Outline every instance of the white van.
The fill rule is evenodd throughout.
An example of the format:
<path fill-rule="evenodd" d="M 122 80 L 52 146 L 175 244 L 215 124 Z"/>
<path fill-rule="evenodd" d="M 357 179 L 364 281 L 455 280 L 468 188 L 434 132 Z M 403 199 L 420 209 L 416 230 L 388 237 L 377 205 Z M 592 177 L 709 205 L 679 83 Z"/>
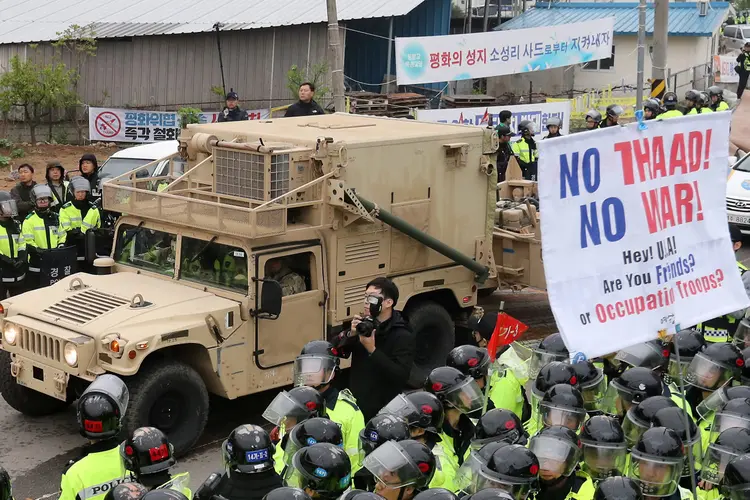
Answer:
<path fill-rule="evenodd" d="M 102 181 L 116 177 L 149 163 L 174 153 L 178 151 L 179 141 L 174 140 L 170 141 L 163 141 L 131 147 L 122 150 L 115 153 L 106 160 L 99 171 L 99 176 Z M 169 161 L 163 161 L 153 165 L 148 170 L 149 176 L 163 176 L 169 174 Z M 183 163 L 175 159 L 175 167 Z M 180 174 L 184 172 L 175 170 L 175 174 Z"/>

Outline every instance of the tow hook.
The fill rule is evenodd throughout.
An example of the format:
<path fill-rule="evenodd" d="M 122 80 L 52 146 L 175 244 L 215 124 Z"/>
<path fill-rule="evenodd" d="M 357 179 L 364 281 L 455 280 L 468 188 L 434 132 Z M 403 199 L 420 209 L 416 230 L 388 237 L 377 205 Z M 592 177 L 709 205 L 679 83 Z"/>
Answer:
<path fill-rule="evenodd" d="M 12 376 L 16 378 L 18 377 L 21 371 L 22 367 L 22 362 L 19 360 L 15 361 L 10 362 L 10 371 Z"/>
<path fill-rule="evenodd" d="M 69 377 L 68 373 L 59 373 L 54 376 L 54 382 L 57 393 L 62 393 L 66 390 Z"/>

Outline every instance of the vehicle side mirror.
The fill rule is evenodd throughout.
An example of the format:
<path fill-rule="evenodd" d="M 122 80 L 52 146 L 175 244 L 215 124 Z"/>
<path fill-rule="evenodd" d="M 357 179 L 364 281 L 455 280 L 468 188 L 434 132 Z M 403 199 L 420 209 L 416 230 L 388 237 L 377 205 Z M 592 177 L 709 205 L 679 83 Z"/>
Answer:
<path fill-rule="evenodd" d="M 260 304 L 256 311 L 257 317 L 267 319 L 277 319 L 280 314 L 282 306 L 282 297 L 283 297 L 281 285 L 277 281 L 271 280 L 262 280 L 260 299 Z"/>

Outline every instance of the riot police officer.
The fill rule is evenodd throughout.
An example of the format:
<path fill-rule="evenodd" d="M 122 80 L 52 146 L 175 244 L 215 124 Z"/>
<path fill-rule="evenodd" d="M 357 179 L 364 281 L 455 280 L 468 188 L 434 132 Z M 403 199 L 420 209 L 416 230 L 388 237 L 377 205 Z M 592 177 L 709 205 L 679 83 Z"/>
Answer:
<path fill-rule="evenodd" d="M 351 469 L 349 456 L 341 447 L 328 443 L 316 443 L 299 450 L 294 456 L 290 466 L 286 469 L 283 480 L 286 486 L 303 489 L 312 499 L 334 500 L 350 487 L 351 481 Z"/>
<path fill-rule="evenodd" d="M 538 152 L 536 143 L 534 139 L 534 123 L 528 120 L 520 121 L 518 128 L 518 134 L 522 137 L 511 144 L 511 148 L 518 161 L 520 167 L 523 172 L 524 179 L 535 181 L 537 177 L 537 172 Z"/>
<path fill-rule="evenodd" d="M 496 450 L 487 462 L 480 470 L 472 493 L 488 488 L 498 488 L 508 491 L 516 500 L 525 500 L 535 491 L 539 489 L 539 476 L 540 466 L 539 461 L 533 452 L 521 445 L 505 445 Z"/>
<path fill-rule="evenodd" d="M 284 458 L 281 464 L 275 464 L 276 471 L 283 471 L 285 467 L 290 466 L 293 458 L 297 451 L 311 444 L 320 443 L 327 443 L 335 445 L 341 448 L 344 448 L 344 440 L 341 427 L 336 423 L 326 418 L 312 418 L 299 423 L 289 431 L 287 440 L 284 449 Z"/>
<path fill-rule="evenodd" d="M 68 244 L 75 243 L 78 249 L 78 258 L 79 264 L 85 260 L 85 243 L 84 236 L 87 231 L 99 229 L 101 225 L 101 217 L 99 209 L 91 200 L 89 182 L 77 175 L 70 182 L 70 188 L 73 193 L 73 199 L 62 206 L 59 213 L 60 225 L 67 233 Z"/>
<path fill-rule="evenodd" d="M 663 106 L 666 111 L 662 113 L 658 116 L 658 119 L 667 119 L 671 118 L 680 117 L 684 115 L 678 108 L 677 110 L 678 100 L 676 93 L 672 92 L 666 92 L 663 97 L 662 102 Z"/>
<path fill-rule="evenodd" d="M 710 108 L 714 111 L 724 111 L 729 110 L 728 104 L 724 101 L 723 96 L 723 90 L 718 86 L 715 85 L 708 88 L 709 97 L 711 101 Z"/>
<path fill-rule="evenodd" d="M 655 119 L 659 115 L 661 111 L 661 107 L 658 101 L 650 99 L 648 99 L 643 103 L 644 119 L 647 120 L 651 120 Z"/>
<path fill-rule="evenodd" d="M 0 465 L 0 500 L 13 500 L 12 490 L 10 477 L 7 471 Z"/>
<path fill-rule="evenodd" d="M 697 474 L 700 473 L 703 453 L 702 447 L 701 436 L 697 426 L 692 418 L 682 408 L 676 407 L 668 407 L 661 409 L 655 413 L 651 420 L 653 427 L 663 427 L 675 431 L 682 441 L 684 448 L 684 453 L 685 461 L 681 477 L 686 486 L 690 484 L 690 458 L 692 455 L 693 467 Z"/>
<path fill-rule="evenodd" d="M 323 396 L 316 390 L 309 387 L 303 386 L 294 388 L 289 391 L 281 391 L 274 399 L 264 411 L 262 417 L 280 428 L 280 433 L 282 436 L 281 428 L 285 428 L 290 429 L 300 422 L 309 418 L 320 417 L 327 417 L 327 412 L 325 402 Z"/>
<path fill-rule="evenodd" d="M 552 426 L 543 429 L 536 435 L 531 438 L 529 448 L 536 456 L 539 461 L 540 475 L 540 490 L 534 497 L 538 500 L 544 500 L 567 497 L 572 494 L 575 498 L 588 499 L 592 498 L 594 493 L 594 484 L 591 478 L 583 471 L 576 472 L 576 467 L 580 461 L 582 452 L 576 432 L 567 427 L 559 426 Z"/>
<path fill-rule="evenodd" d="M 311 500 L 311 497 L 303 490 L 299 488 L 287 487 L 282 487 L 273 490 L 263 497 L 263 500 Z"/>
<path fill-rule="evenodd" d="M 548 133 L 544 138 L 544 139 L 557 137 L 561 137 L 560 129 L 562 125 L 562 120 L 557 117 L 550 117 L 547 121 L 546 126 Z"/>
<path fill-rule="evenodd" d="M 625 370 L 620 376 L 613 379 L 609 384 L 608 391 L 603 404 L 603 410 L 606 414 L 624 417 L 625 414 L 632 406 L 649 397 L 663 394 L 663 386 L 661 378 L 650 369 L 643 367 L 636 367 Z"/>
<path fill-rule="evenodd" d="M 221 450 L 225 472 L 212 474 L 195 493 L 196 500 L 211 500 L 214 496 L 219 495 L 228 500 L 260 500 L 270 492 L 282 486 L 281 476 L 274 470 L 274 446 L 268 433 L 258 425 L 241 425 L 232 431 L 222 445 Z"/>
<path fill-rule="evenodd" d="M 377 479 L 376 492 L 387 500 L 411 500 L 420 492 L 428 488 L 436 469 L 436 458 L 426 445 L 414 440 L 405 440 L 399 442 L 389 441 L 379 447 L 363 460 L 363 465 Z"/>
<path fill-rule="evenodd" d="M 605 119 L 600 123 L 599 128 L 604 128 L 618 125 L 619 117 L 624 113 L 624 109 L 620 105 L 616 104 L 611 104 L 606 108 L 606 112 Z"/>
<path fill-rule="evenodd" d="M 722 491 L 724 491 L 724 497 L 733 500 L 742 500 L 746 498 L 747 491 L 750 486 L 750 454 L 745 454 L 733 458 L 727 465 L 721 483 Z"/>
<path fill-rule="evenodd" d="M 83 457 L 68 466 L 61 477 L 61 500 L 74 500 L 79 497 L 89 500 L 102 500 L 106 493 L 116 485 L 130 480 L 120 453 L 118 437 L 129 400 L 129 392 L 124 382 L 114 375 L 106 374 L 99 376 L 84 392 L 77 402 L 77 415 L 80 433 L 89 440 L 89 445 L 85 448 Z"/>
<path fill-rule="evenodd" d="M 720 497 L 717 487 L 720 483 L 727 465 L 734 457 L 750 453 L 750 430 L 743 428 L 728 428 L 718 435 L 715 442 L 709 444 L 702 463 L 700 490 L 702 498 L 709 500 Z"/>
<path fill-rule="evenodd" d="M 532 405 L 531 418 L 523 425 L 529 435 L 535 434 L 540 429 L 539 409 L 540 403 L 547 391 L 557 384 L 567 384 L 572 386 L 578 388 L 578 379 L 575 368 L 571 364 L 558 361 L 552 361 L 543 366 L 537 375 L 531 390 L 532 398 Z"/>
<path fill-rule="evenodd" d="M 585 410 L 591 415 L 601 413 L 600 407 L 607 390 L 607 382 L 602 368 L 597 367 L 592 361 L 584 360 L 572 364 L 577 379 L 578 387 L 584 399 Z"/>
<path fill-rule="evenodd" d="M 66 241 L 66 233 L 60 224 L 58 214 L 50 209 L 53 198 L 51 190 L 47 185 L 36 185 L 31 191 L 31 195 L 35 209 L 27 216 L 22 225 L 22 234 L 26 245 L 26 249 L 29 256 L 28 274 L 26 278 L 29 287 L 36 288 L 40 286 L 41 260 L 41 255 L 44 251 L 64 246 Z"/>
<path fill-rule="evenodd" d="M 0 274 L 1 278 L 0 285 L 0 301 L 8 296 L 23 290 L 27 261 L 26 245 L 24 240 L 21 236 L 21 228 L 14 219 L 18 214 L 16 202 L 8 192 L 2 191 L 0 195 Z"/>
<path fill-rule="evenodd" d="M 699 331 L 692 329 L 686 329 L 679 332 L 674 336 L 670 345 L 670 351 L 667 375 L 665 379 L 671 392 L 676 392 L 678 389 L 676 383 L 680 377 L 685 377 L 689 365 L 695 355 L 703 350 L 706 346 L 706 342 L 703 336 Z M 680 362 L 678 365 L 677 356 L 679 351 Z"/>
<path fill-rule="evenodd" d="M 504 441 L 493 441 L 485 444 L 477 450 L 473 448 L 469 455 L 459 469 L 454 480 L 454 489 L 461 494 L 467 494 L 478 491 L 477 488 L 478 480 L 481 468 L 487 464 L 497 450 L 510 444 Z"/>
<path fill-rule="evenodd" d="M 389 414 L 405 419 L 408 423 L 411 438 L 422 441 L 429 445 L 439 442 L 444 422 L 444 408 L 438 397 L 431 393 L 424 391 L 416 391 L 406 395 L 399 394 L 381 410 L 378 414 Z"/>
<path fill-rule="evenodd" d="M 744 358 L 741 352 L 736 346 L 726 343 L 712 343 L 701 352 L 697 353 L 688 367 L 685 379 L 687 383 L 701 391 L 704 398 L 709 394 L 731 380 L 740 378 L 741 370 L 744 365 Z"/>
<path fill-rule="evenodd" d="M 627 445 L 624 433 L 618 420 L 612 417 L 603 415 L 596 415 L 584 422 L 580 435 L 583 455 L 582 470 L 586 473 L 595 481 L 601 480 L 611 476 L 624 475 L 627 458 Z"/>
<path fill-rule="evenodd" d="M 691 114 L 697 114 L 692 112 L 696 107 L 697 102 L 700 98 L 700 94 L 698 90 L 694 89 L 690 89 L 686 91 L 684 98 L 686 107 L 684 115 Z"/>
<path fill-rule="evenodd" d="M 638 484 L 631 478 L 615 476 L 602 480 L 597 484 L 593 499 L 596 500 L 643 500 L 643 495 Z"/>
<path fill-rule="evenodd" d="M 357 404 L 356 397 L 347 389 L 340 390 L 331 385 L 339 368 L 340 360 L 337 356 L 338 352 L 330 342 L 318 340 L 306 343 L 294 364 L 294 375 L 295 385 L 313 387 L 321 393 L 325 400 L 328 418 L 339 424 L 343 432 L 345 450 L 349 455 L 352 462 L 352 470 L 356 472 L 360 467 L 358 448 L 358 437 L 365 425 L 364 417 Z"/>
<path fill-rule="evenodd" d="M 481 416 L 475 427 L 475 433 L 470 445 L 472 450 L 477 450 L 491 442 L 505 442 L 509 444 L 517 444 L 526 445 L 529 436 L 524 429 L 520 418 L 508 409 L 493 409 Z"/>
<path fill-rule="evenodd" d="M 109 489 L 103 500 L 141 500 L 148 492 L 147 488 L 139 483 L 133 482 L 126 482 Z"/>
<path fill-rule="evenodd" d="M 638 404 L 630 407 L 627 411 L 622 424 L 622 428 L 629 447 L 633 447 L 645 430 L 651 427 L 653 417 L 660 410 L 664 408 L 677 407 L 677 404 L 670 398 L 666 396 L 652 396 L 645 399 Z"/>
<path fill-rule="evenodd" d="M 539 416 L 539 428 L 555 426 L 563 426 L 572 430 L 577 433 L 580 429 L 587 415 L 584 406 L 583 397 L 578 389 L 567 384 L 557 384 L 548 390 L 545 394 L 540 403 Z"/>
<path fill-rule="evenodd" d="M 129 438 L 120 445 L 120 453 L 126 468 L 136 480 L 150 490 L 157 488 L 170 488 L 183 492 L 188 498 L 192 498 L 192 493 L 189 488 L 189 472 L 172 476 L 170 470 L 176 463 L 172 445 L 162 431 L 153 427 L 142 427 L 135 430 Z"/>
<path fill-rule="evenodd" d="M 379 413 L 368 422 L 360 433 L 359 438 L 359 454 L 362 459 L 371 453 L 381 445 L 388 441 L 402 441 L 411 438 L 409 426 L 406 420 L 391 414 L 385 413 Z M 355 487 L 370 491 L 374 490 L 375 484 L 375 480 L 366 468 L 362 468 L 355 472 L 353 479 Z"/>
<path fill-rule="evenodd" d="M 569 362 L 569 353 L 560 333 L 553 333 L 542 340 L 537 347 L 533 348 L 531 357 L 529 361 L 529 378 L 536 378 L 542 367 L 553 361 L 565 362 Z"/>
<path fill-rule="evenodd" d="M 698 92 L 698 96 L 694 103 L 694 107 L 692 108 L 688 114 L 692 115 L 710 113 L 714 111 L 709 107 L 710 103 L 710 99 L 708 93 L 704 92 Z"/>
<path fill-rule="evenodd" d="M 602 119 L 602 115 L 598 110 L 592 109 L 587 112 L 585 116 L 586 130 L 593 130 L 598 129 Z"/>
<path fill-rule="evenodd" d="M 669 349 L 659 340 L 654 340 L 646 342 L 635 344 L 619 351 L 616 354 L 614 360 L 630 367 L 643 367 L 663 373 L 667 370 L 669 359 Z"/>
<path fill-rule="evenodd" d="M 652 427 L 643 433 L 636 445 L 631 451 L 631 461 L 628 469 L 627 476 L 637 482 L 645 496 L 670 497 L 678 492 L 678 484 L 682 473 L 684 460 L 682 440 L 675 431 L 661 427 Z"/>

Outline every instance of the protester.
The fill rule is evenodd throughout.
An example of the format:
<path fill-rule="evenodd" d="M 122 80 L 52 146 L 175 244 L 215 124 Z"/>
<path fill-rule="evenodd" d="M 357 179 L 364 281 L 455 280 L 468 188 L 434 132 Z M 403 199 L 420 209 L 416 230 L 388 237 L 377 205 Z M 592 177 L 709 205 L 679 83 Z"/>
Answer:
<path fill-rule="evenodd" d="M 33 179 L 34 169 L 30 164 L 23 164 L 18 167 L 19 181 L 11 191 L 11 196 L 16 202 L 18 213 L 18 220 L 24 220 L 35 208 L 31 195 L 32 188 L 37 184 Z"/>
<path fill-rule="evenodd" d="M 285 114 L 285 117 L 292 117 L 316 115 L 320 115 L 324 114 L 324 109 L 314 100 L 315 86 L 312 82 L 305 82 L 300 85 L 298 93 L 299 97 L 299 101 L 289 106 Z"/>

